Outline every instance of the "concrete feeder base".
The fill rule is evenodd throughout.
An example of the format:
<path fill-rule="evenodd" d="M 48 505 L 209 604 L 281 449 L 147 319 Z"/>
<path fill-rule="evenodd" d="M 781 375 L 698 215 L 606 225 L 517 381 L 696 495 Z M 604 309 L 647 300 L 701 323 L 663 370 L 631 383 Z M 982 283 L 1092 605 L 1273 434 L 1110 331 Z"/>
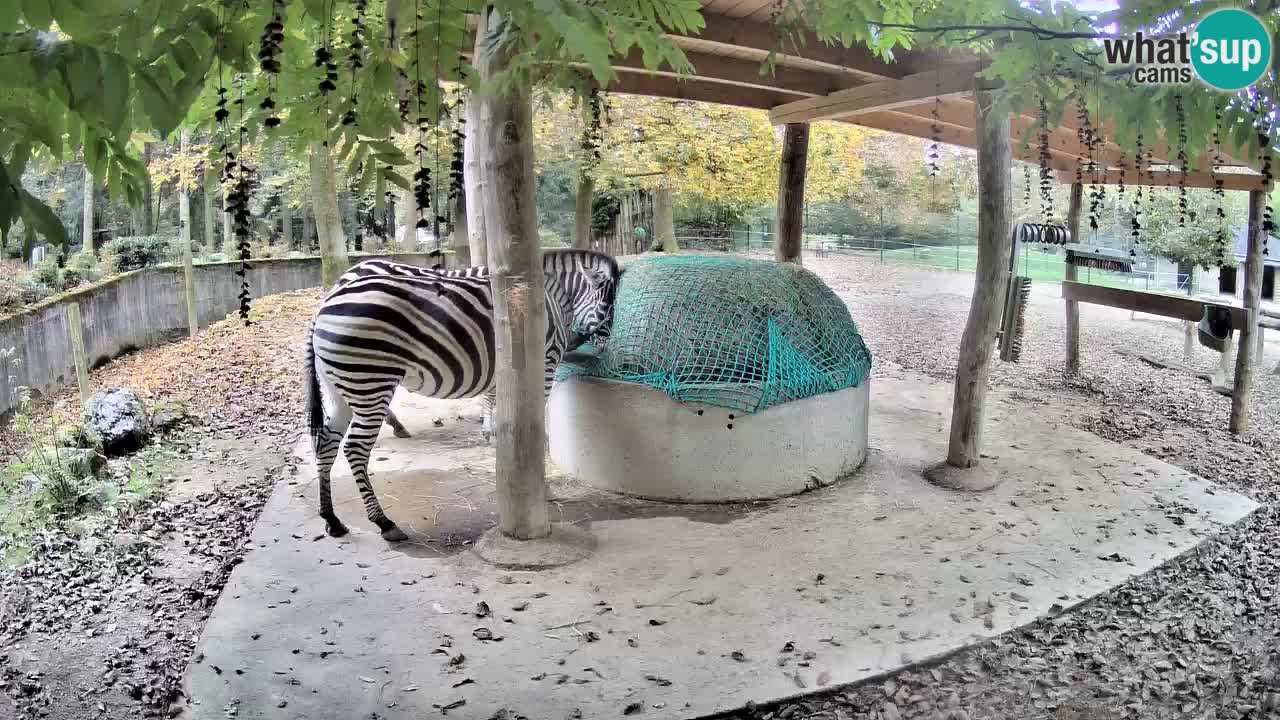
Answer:
<path fill-rule="evenodd" d="M 859 386 L 782 404 L 748 416 L 720 407 L 678 402 L 650 386 L 595 378 L 574 377 L 556 385 L 552 393 L 547 417 L 551 456 L 559 468 L 589 486 L 642 498 L 681 502 L 728 502 L 775 498 L 825 486 L 855 471 L 867 457 L 869 378 Z"/>

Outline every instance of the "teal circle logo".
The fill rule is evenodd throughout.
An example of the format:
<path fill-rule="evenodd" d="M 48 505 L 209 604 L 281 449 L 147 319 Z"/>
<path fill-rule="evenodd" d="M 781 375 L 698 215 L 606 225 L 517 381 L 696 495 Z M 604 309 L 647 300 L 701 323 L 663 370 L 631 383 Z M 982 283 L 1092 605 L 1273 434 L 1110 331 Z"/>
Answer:
<path fill-rule="evenodd" d="M 1197 26 L 1192 42 L 1191 61 L 1200 79 L 1212 88 L 1225 91 L 1239 91 L 1258 81 L 1270 66 L 1272 55 L 1272 40 L 1266 28 L 1258 18 L 1242 9 L 1224 8 L 1213 12 L 1204 17 Z"/>

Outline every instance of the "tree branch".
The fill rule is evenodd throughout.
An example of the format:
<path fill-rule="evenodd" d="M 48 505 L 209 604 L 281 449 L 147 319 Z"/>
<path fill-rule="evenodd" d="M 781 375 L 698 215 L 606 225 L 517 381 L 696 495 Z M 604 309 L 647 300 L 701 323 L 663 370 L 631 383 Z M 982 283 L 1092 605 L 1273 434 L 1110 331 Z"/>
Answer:
<path fill-rule="evenodd" d="M 940 35 L 951 32 L 976 32 L 984 36 L 997 32 L 1023 32 L 1032 34 L 1041 39 L 1100 39 L 1118 37 L 1113 34 L 1094 32 L 1065 32 L 1041 28 L 1031 24 L 1023 25 L 965 25 L 923 26 L 912 24 L 891 23 L 875 21 L 869 21 L 870 24 L 883 28 L 893 28 Z"/>

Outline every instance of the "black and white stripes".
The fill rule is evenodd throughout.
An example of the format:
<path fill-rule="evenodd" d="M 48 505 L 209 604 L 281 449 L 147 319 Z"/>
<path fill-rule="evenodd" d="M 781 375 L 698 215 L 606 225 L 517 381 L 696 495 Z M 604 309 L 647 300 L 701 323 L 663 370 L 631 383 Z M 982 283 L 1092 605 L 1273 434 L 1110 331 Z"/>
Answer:
<path fill-rule="evenodd" d="M 345 453 L 370 518 L 388 540 L 404 540 L 404 534 L 383 512 L 368 480 L 368 458 L 397 386 L 430 397 L 446 399 L 486 396 L 491 408 L 495 357 L 493 301 L 486 267 L 444 271 L 381 261 L 364 261 L 347 272 L 323 302 L 314 318 L 307 346 L 306 370 L 309 423 L 320 481 L 320 513 L 334 537 L 347 532 L 332 510 L 329 473 L 345 434 Z M 545 290 L 547 308 L 545 390 L 549 391 L 554 370 L 564 352 L 608 327 L 619 270 L 612 257 L 588 251 L 561 250 L 544 253 Z"/>

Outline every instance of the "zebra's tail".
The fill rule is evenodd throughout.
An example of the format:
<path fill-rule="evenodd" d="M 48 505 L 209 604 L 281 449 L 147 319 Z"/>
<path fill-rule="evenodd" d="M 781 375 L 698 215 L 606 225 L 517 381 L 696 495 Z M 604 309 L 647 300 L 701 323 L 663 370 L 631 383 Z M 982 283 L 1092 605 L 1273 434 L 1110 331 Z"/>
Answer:
<path fill-rule="evenodd" d="M 314 325 L 308 329 L 306 342 L 304 376 L 306 399 L 306 411 L 308 422 L 308 429 L 314 446 L 325 424 L 324 410 L 319 381 L 315 367 L 314 338 Z"/>

